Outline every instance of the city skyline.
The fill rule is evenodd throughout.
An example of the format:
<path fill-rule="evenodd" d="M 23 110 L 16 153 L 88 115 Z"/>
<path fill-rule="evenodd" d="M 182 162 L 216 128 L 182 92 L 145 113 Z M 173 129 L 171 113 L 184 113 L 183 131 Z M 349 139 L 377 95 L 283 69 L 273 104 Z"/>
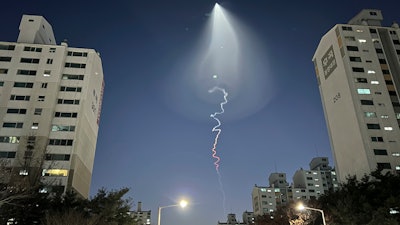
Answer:
<path fill-rule="evenodd" d="M 91 189 L 91 195 L 103 186 L 109 189 L 130 187 L 135 203 L 141 200 L 144 209 L 153 211 L 153 224 L 158 206 L 174 204 L 183 195 L 194 203 L 182 211 L 177 208 L 163 211 L 163 225 L 178 224 L 211 224 L 226 220 L 227 213 L 234 213 L 239 216 L 245 211 L 251 211 L 251 191 L 254 184 L 268 184 L 267 176 L 273 172 L 286 172 L 290 181 L 294 172 L 301 167 L 307 167 L 312 157 L 325 156 L 332 162 L 328 136 L 312 60 L 312 56 L 323 34 L 336 24 L 345 23 L 364 8 L 374 8 L 382 10 L 385 26 L 400 20 L 396 1 L 388 1 L 384 4 L 373 1 L 342 1 L 329 4 L 313 0 L 308 8 L 300 3 L 268 3 L 261 1 L 227 1 L 219 3 L 249 30 L 258 42 L 257 48 L 250 49 L 266 57 L 252 60 L 264 64 L 270 90 L 259 108 L 255 107 L 239 116 L 234 113 L 241 109 L 238 98 L 226 105 L 226 115 L 221 117 L 223 125 L 219 144 L 222 180 L 225 189 L 227 212 L 223 212 L 221 195 L 211 153 L 214 121 L 208 116 L 218 108 L 217 102 L 207 102 L 191 94 L 193 90 L 185 89 L 185 80 L 173 80 L 181 71 L 181 64 L 207 31 L 206 26 L 215 1 L 181 1 L 175 0 L 168 3 L 161 1 L 144 2 L 140 1 L 120 1 L 113 4 L 71 1 L 62 8 L 42 1 L 21 5 L 15 2 L 6 2 L 6 10 L 0 16 L 3 21 L 0 41 L 16 41 L 19 23 L 23 14 L 42 15 L 52 24 L 57 41 L 68 40 L 69 46 L 91 48 L 97 50 L 102 58 L 105 83 L 104 98 Z M 168 98 L 165 88 L 175 82 L 180 84 L 176 91 L 190 99 L 189 107 L 181 108 L 178 100 Z"/>

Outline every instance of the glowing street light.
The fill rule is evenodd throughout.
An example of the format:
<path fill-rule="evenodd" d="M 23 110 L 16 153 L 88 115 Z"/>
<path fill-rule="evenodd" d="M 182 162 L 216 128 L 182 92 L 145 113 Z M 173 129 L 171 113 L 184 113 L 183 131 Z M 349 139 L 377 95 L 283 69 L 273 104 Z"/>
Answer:
<path fill-rule="evenodd" d="M 189 203 L 185 200 L 182 200 L 178 203 L 180 204 L 175 204 L 171 205 L 158 207 L 158 223 L 156 224 L 160 225 L 161 219 L 161 211 L 163 208 L 167 208 L 180 206 L 181 208 L 185 208 L 188 204 Z"/>
<path fill-rule="evenodd" d="M 323 225 L 326 225 L 325 218 L 323 210 L 314 208 L 312 208 L 304 206 L 301 202 L 296 208 L 301 211 L 306 209 L 309 210 L 317 211 L 321 213 L 322 215 Z"/>

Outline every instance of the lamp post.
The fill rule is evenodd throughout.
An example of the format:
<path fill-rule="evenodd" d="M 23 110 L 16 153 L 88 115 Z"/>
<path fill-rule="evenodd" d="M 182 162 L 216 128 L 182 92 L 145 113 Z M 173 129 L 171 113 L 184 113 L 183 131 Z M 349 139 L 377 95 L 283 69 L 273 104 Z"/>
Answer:
<path fill-rule="evenodd" d="M 164 206 L 158 207 L 158 223 L 156 224 L 160 225 L 161 219 L 161 210 L 165 208 L 175 207 L 179 206 L 183 208 L 187 206 L 188 202 L 184 200 L 181 200 L 179 204 L 176 204 Z"/>
<path fill-rule="evenodd" d="M 323 210 L 314 208 L 307 207 L 302 204 L 299 204 L 297 207 L 298 210 L 302 210 L 306 209 L 320 212 L 322 215 L 323 225 L 327 225 L 326 224 L 325 218 Z"/>

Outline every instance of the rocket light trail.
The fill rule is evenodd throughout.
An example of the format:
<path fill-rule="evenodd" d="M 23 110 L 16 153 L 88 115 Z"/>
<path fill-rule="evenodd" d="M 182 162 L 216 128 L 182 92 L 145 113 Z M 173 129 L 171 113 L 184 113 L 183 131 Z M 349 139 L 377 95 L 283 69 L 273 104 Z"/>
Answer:
<path fill-rule="evenodd" d="M 213 119 L 217 121 L 218 124 L 217 125 L 213 127 L 212 132 L 217 132 L 217 133 L 214 140 L 212 151 L 212 157 L 216 159 L 214 163 L 217 173 L 219 174 L 219 166 L 220 158 L 221 157 L 217 156 L 217 152 L 216 148 L 218 143 L 219 136 L 222 130 L 218 127 L 222 126 L 220 120 L 215 116 L 223 114 L 225 111 L 223 106 L 227 103 L 228 103 L 227 98 L 228 94 L 224 89 L 217 86 L 214 87 L 207 92 L 212 93 L 217 90 L 222 92 L 224 94 L 223 99 L 224 97 L 224 101 L 220 103 L 221 112 L 216 112 L 210 115 Z"/>
<path fill-rule="evenodd" d="M 228 103 L 227 97 L 228 95 L 224 88 L 221 88 L 217 86 L 214 87 L 207 92 L 212 93 L 215 91 L 220 91 L 223 93 L 223 97 L 224 101 L 223 100 L 220 104 L 221 111 L 218 111 L 210 115 L 210 117 L 217 121 L 217 125 L 212 128 L 212 132 L 216 132 L 216 134 L 213 145 L 212 150 L 212 157 L 216 160 L 214 161 L 215 169 L 218 175 L 218 179 L 220 187 L 221 193 L 222 191 L 224 213 L 226 212 L 225 201 L 226 203 L 225 194 L 221 178 L 221 175 L 219 169 L 220 163 L 219 165 L 220 159 L 220 158 L 217 154 L 217 146 L 219 138 L 220 135 L 222 131 L 220 127 L 221 126 L 221 122 L 217 117 L 217 115 L 221 115 L 225 112 L 224 107 L 224 105 Z"/>

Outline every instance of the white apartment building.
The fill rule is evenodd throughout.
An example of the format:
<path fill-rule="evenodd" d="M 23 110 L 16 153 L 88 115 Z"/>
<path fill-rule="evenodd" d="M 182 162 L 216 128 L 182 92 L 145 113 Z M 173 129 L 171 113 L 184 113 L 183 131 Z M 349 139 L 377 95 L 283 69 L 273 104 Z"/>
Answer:
<path fill-rule="evenodd" d="M 11 175 L 8 180 L 2 182 L 11 182 L 21 176 L 28 176 L 36 171 L 41 174 L 41 179 L 48 186 L 41 191 L 64 191 L 68 188 L 74 190 L 83 197 L 88 197 L 89 193 L 96 146 L 104 85 L 102 63 L 99 55 L 94 49 L 76 48 L 70 47 L 64 42 L 57 46 L 51 25 L 42 16 L 28 15 L 23 15 L 20 25 L 20 31 L 17 42 L 0 42 L 0 159 L 11 168 Z"/>
<path fill-rule="evenodd" d="M 337 182 L 335 170 L 329 166 L 329 161 L 327 157 L 316 157 L 311 160 L 310 164 L 310 170 L 305 170 L 301 169 L 296 171 L 293 177 L 293 182 L 290 186 L 286 180 L 286 173 L 271 173 L 269 177 L 269 187 L 254 185 L 252 192 L 252 203 L 254 216 L 259 216 L 273 213 L 279 206 L 283 206 L 287 204 L 291 201 L 306 201 L 313 198 L 316 199 L 321 195 L 328 191 L 338 189 L 338 182 Z"/>
<path fill-rule="evenodd" d="M 236 216 L 235 214 L 231 213 L 227 215 L 227 222 L 220 222 L 218 221 L 217 225 L 250 225 L 244 222 L 241 222 L 237 221 Z"/>
<path fill-rule="evenodd" d="M 151 210 L 143 211 L 142 208 L 142 202 L 138 202 L 137 209 L 137 211 L 132 211 L 130 212 L 131 218 L 132 216 L 137 224 L 138 225 L 150 225 L 151 223 Z"/>
<path fill-rule="evenodd" d="M 379 168 L 385 172 L 389 171 L 394 173 L 400 171 L 400 131 L 399 127 L 400 113 L 399 89 L 400 85 L 400 31 L 399 26 L 396 22 L 390 27 L 383 27 L 380 23 L 384 20 L 381 11 L 374 9 L 364 9 L 346 24 L 337 24 L 323 36 L 313 57 L 320 92 L 325 116 L 335 163 L 335 168 L 340 182 L 345 182 L 348 175 L 355 175 L 359 178 Z"/>

